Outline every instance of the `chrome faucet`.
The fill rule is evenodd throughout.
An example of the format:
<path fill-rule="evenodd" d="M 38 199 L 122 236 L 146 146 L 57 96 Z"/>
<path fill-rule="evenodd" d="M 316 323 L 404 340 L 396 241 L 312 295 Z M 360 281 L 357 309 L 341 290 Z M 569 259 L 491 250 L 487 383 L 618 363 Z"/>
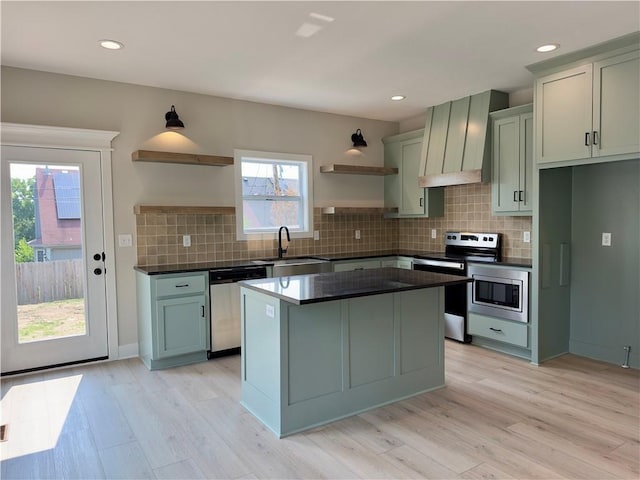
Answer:
<path fill-rule="evenodd" d="M 283 254 L 287 253 L 288 248 L 288 244 L 286 248 L 282 248 L 282 230 L 284 229 L 286 233 L 287 241 L 288 242 L 290 242 L 290 236 L 288 228 L 286 226 L 282 226 L 279 228 L 278 235 L 278 258 L 283 258 Z"/>

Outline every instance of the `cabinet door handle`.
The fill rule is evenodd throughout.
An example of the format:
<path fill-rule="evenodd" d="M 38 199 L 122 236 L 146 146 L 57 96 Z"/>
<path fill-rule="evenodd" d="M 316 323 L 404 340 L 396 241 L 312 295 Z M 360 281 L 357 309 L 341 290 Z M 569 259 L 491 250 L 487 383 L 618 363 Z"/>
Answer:
<path fill-rule="evenodd" d="M 189 287 L 189 284 L 180 284 L 175 286 L 177 287 L 175 288 L 180 288 Z"/>
<path fill-rule="evenodd" d="M 495 332 L 503 333 L 502 332 L 502 330 L 500 329 L 498 329 L 491 327 L 489 329 Z"/>
<path fill-rule="evenodd" d="M 518 201 L 518 191 L 514 191 L 513 194 L 513 201 L 516 202 Z"/>
<path fill-rule="evenodd" d="M 520 190 L 518 194 L 518 199 L 521 203 L 523 200 L 523 190 Z"/>
<path fill-rule="evenodd" d="M 201 315 L 204 319 L 205 315 L 205 307 L 203 304 L 201 307 L 202 314 Z"/>
<path fill-rule="evenodd" d="M 585 146 L 589 146 L 589 134 L 590 136 L 589 132 L 585 132 Z"/>
<path fill-rule="evenodd" d="M 597 136 L 598 131 L 594 131 L 592 132 L 593 136 L 593 145 L 598 145 Z"/>
<path fill-rule="evenodd" d="M 422 207 L 423 205 L 423 198 L 420 198 L 419 201 L 419 206 Z"/>

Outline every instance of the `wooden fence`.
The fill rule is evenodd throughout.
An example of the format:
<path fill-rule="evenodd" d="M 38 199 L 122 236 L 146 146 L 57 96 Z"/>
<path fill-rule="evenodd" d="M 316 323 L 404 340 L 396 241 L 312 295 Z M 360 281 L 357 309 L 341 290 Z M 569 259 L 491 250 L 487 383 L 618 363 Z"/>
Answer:
<path fill-rule="evenodd" d="M 16 263 L 16 273 L 18 305 L 33 304 L 65 299 L 80 298 L 84 297 L 83 278 L 83 262 L 81 258 L 71 260 L 65 260 L 42 262 Z"/>

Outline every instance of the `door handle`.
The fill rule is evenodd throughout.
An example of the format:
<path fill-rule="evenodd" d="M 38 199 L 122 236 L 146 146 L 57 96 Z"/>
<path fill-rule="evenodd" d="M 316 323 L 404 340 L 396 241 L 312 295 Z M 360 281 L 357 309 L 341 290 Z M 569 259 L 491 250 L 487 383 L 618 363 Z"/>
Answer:
<path fill-rule="evenodd" d="M 105 253 L 103 252 L 101 253 L 96 253 L 93 255 L 93 259 L 96 261 L 104 261 L 105 259 Z"/>
<path fill-rule="evenodd" d="M 521 189 L 518 194 L 518 199 L 521 203 L 523 200 L 523 192 Z"/>
<path fill-rule="evenodd" d="M 94 274 L 97 275 L 97 276 L 102 274 L 102 269 L 100 268 L 95 268 L 93 271 Z"/>
<path fill-rule="evenodd" d="M 590 136 L 589 132 L 585 132 L 585 146 L 589 146 L 589 136 Z"/>
<path fill-rule="evenodd" d="M 593 136 L 593 145 L 598 145 L 597 134 L 599 132 L 595 131 L 594 131 L 592 132 Z"/>

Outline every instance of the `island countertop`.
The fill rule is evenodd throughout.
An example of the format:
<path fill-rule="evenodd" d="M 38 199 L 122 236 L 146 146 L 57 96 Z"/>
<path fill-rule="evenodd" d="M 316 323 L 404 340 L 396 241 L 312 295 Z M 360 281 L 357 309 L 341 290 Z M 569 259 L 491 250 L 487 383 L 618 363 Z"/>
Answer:
<path fill-rule="evenodd" d="M 290 303 L 299 305 L 381 294 L 459 284 L 472 282 L 471 278 L 467 277 L 412 270 L 393 268 L 380 268 L 363 270 L 279 277 L 244 281 L 240 285 L 253 290 L 279 298 Z"/>

